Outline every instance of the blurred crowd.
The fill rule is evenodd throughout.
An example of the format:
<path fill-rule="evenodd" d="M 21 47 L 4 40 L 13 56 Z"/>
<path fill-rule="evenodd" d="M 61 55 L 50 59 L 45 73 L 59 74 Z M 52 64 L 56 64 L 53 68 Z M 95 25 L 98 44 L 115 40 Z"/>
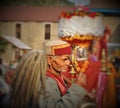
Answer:
<path fill-rule="evenodd" d="M 13 75 L 17 65 L 16 61 L 14 64 L 11 64 L 8 66 L 4 64 L 2 59 L 0 57 L 0 108 L 2 108 L 2 102 L 3 104 L 5 100 L 6 102 L 8 97 L 9 99 L 9 96 L 12 90 L 11 86 L 12 80 Z"/>

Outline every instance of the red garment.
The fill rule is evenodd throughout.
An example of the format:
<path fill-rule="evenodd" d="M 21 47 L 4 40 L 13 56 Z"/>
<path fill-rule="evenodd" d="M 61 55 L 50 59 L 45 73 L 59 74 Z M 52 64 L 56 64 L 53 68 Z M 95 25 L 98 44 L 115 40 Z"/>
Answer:
<path fill-rule="evenodd" d="M 98 58 L 100 61 L 102 58 L 102 50 L 105 49 L 105 51 L 106 57 L 108 53 L 107 48 L 107 44 L 106 35 L 104 33 L 104 35 L 99 41 L 100 45 Z"/>
<path fill-rule="evenodd" d="M 86 84 L 86 90 L 87 88 L 88 92 L 92 92 L 93 87 L 95 90 L 97 88 L 98 78 L 100 72 L 101 66 L 101 62 L 100 61 L 96 61 L 92 59 L 89 59 L 89 64 L 87 69 L 85 73 L 87 77 L 87 83 L 86 81 L 87 86 Z M 70 79 L 72 78 L 70 72 L 66 72 L 62 73 L 63 75 Z M 76 75 L 75 76 L 76 78 Z"/>
<path fill-rule="evenodd" d="M 99 61 L 94 61 L 89 59 L 89 63 L 90 62 L 88 67 L 85 73 L 87 77 L 87 81 L 86 90 L 87 88 L 88 92 L 92 92 L 93 87 L 95 90 L 97 88 L 98 78 L 100 72 L 101 66 L 101 62 Z"/>
<path fill-rule="evenodd" d="M 58 76 L 53 74 L 52 72 L 48 71 L 47 72 L 47 76 L 53 78 L 57 83 L 60 90 L 63 96 L 66 92 L 67 90 L 67 87 L 62 77 L 62 75 L 60 75 Z"/>

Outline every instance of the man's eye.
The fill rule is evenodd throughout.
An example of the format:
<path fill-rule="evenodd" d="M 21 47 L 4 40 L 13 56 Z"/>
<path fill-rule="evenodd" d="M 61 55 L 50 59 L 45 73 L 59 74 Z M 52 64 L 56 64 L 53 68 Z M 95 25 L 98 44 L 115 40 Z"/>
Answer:
<path fill-rule="evenodd" d="M 70 56 L 69 58 L 71 61 L 72 57 L 72 56 Z"/>
<path fill-rule="evenodd" d="M 70 57 L 68 57 L 62 60 L 65 60 L 63 61 L 70 60 Z"/>
<path fill-rule="evenodd" d="M 66 59 L 71 60 L 72 56 L 70 56 Z"/>
<path fill-rule="evenodd" d="M 65 59 L 62 60 L 64 61 L 69 60 L 67 59 L 69 58 L 65 58 Z"/>

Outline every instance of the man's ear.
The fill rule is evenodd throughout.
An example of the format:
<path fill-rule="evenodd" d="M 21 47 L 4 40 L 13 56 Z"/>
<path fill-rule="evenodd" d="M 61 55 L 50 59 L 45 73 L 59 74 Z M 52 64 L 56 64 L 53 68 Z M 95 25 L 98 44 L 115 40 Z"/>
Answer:
<path fill-rule="evenodd" d="M 47 59 L 49 66 L 51 63 L 52 58 L 49 56 L 47 56 Z"/>

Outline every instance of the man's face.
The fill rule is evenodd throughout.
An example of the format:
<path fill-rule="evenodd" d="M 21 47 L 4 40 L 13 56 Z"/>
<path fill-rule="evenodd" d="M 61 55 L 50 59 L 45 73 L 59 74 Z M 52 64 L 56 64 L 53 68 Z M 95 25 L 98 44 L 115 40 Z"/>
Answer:
<path fill-rule="evenodd" d="M 50 64 L 50 68 L 53 72 L 54 71 L 58 73 L 67 71 L 70 66 L 71 61 L 70 60 L 70 55 L 69 54 L 65 54 L 67 55 L 55 56 L 51 57 L 50 59 L 49 66 Z"/>

